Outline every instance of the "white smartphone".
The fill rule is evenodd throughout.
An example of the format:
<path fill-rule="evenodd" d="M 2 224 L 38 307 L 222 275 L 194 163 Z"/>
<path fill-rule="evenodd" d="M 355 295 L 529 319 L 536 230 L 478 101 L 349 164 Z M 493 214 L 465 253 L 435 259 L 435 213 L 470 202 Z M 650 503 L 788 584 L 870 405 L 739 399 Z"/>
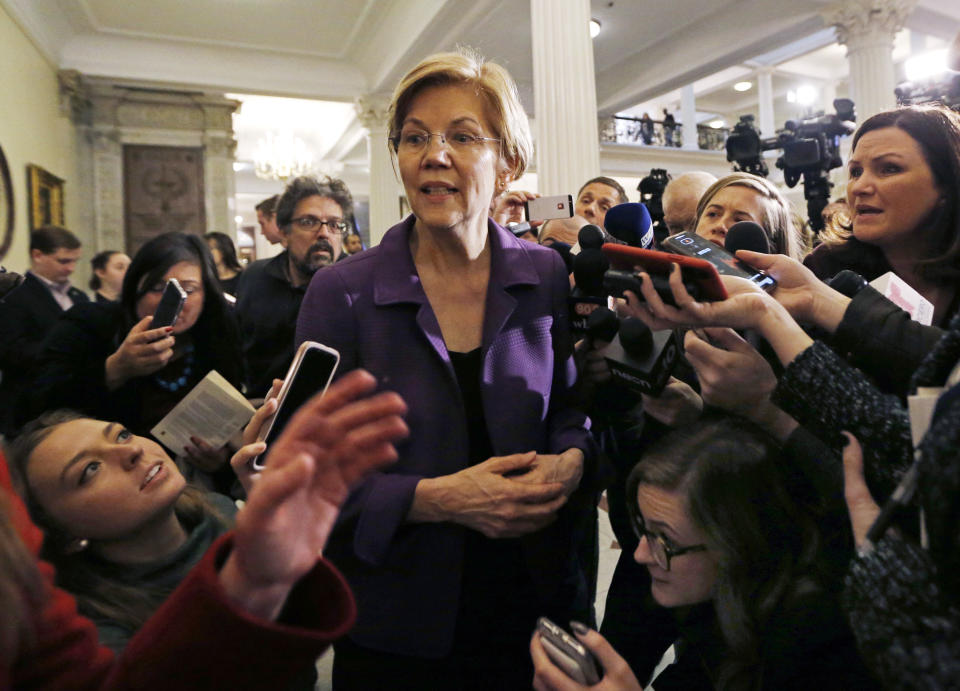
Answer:
<path fill-rule="evenodd" d="M 285 377 L 284 382 L 278 395 L 278 407 L 276 412 L 265 421 L 258 436 L 258 441 L 265 441 L 268 446 L 275 440 L 294 413 L 305 403 L 317 393 L 326 391 L 338 366 L 340 358 L 338 351 L 316 342 L 306 341 L 299 347 Z M 264 468 L 265 452 L 252 461 L 253 468 L 259 470 Z"/>
<path fill-rule="evenodd" d="M 564 218 L 571 218 L 574 214 L 574 208 L 572 195 L 558 195 L 554 196 L 540 197 L 524 202 L 526 217 L 528 221 L 541 221 Z"/>

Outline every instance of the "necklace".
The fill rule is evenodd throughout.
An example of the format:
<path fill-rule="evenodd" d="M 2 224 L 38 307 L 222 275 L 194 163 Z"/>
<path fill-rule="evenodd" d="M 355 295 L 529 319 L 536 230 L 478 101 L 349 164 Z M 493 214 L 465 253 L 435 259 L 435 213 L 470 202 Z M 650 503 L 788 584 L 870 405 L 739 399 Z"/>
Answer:
<path fill-rule="evenodd" d="M 183 360 L 183 368 L 180 376 L 172 380 L 165 379 L 156 374 L 153 377 L 154 382 L 162 389 L 169 392 L 175 392 L 186 386 L 193 372 L 194 359 L 194 346 L 192 342 L 185 346 Z"/>

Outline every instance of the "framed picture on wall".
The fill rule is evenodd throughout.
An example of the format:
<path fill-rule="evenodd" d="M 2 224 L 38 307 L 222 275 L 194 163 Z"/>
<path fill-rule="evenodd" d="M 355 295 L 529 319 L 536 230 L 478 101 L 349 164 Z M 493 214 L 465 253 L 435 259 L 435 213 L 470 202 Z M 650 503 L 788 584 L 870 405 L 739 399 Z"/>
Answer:
<path fill-rule="evenodd" d="M 4 258 L 12 243 L 14 222 L 14 202 L 12 182 L 6 159 L 1 147 L 0 150 L 0 261 Z"/>
<path fill-rule="evenodd" d="M 65 225 L 64 206 L 64 181 L 39 166 L 28 163 L 27 169 L 29 207 L 28 211 L 29 227 L 31 231 L 46 225 Z"/>

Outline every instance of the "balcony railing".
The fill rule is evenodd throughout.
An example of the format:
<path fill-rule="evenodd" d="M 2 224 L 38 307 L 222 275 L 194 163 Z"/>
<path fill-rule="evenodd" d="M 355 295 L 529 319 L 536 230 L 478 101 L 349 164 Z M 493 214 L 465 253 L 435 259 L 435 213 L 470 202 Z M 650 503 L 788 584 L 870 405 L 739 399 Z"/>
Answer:
<path fill-rule="evenodd" d="M 621 116 L 612 116 L 601 122 L 600 137 L 601 141 L 642 146 L 673 147 L 683 147 L 684 128 L 681 123 L 663 125 L 664 121 Z M 724 150 L 729 128 L 715 128 L 704 125 L 697 125 L 697 138 L 698 148 L 702 150 Z"/>

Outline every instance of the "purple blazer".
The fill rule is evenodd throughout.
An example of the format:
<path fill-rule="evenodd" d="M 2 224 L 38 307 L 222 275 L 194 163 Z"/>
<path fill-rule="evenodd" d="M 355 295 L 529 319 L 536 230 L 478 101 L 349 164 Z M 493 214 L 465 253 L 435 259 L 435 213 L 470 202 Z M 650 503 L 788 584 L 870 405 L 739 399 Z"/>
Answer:
<path fill-rule="evenodd" d="M 341 353 L 340 375 L 360 366 L 375 374 L 384 389 L 397 391 L 408 403 L 409 438 L 398 445 L 399 460 L 387 470 L 373 475 L 350 495 L 325 555 L 341 569 L 354 589 L 358 605 L 358 623 L 349 636 L 361 645 L 398 654 L 438 657 L 448 653 L 453 639 L 460 585 L 465 527 L 449 523 L 405 524 L 417 484 L 421 479 L 455 473 L 468 465 L 468 433 L 458 383 L 435 315 L 421 286 L 408 244 L 414 216 L 390 229 L 376 247 L 318 271 L 312 279 L 299 314 L 296 343 L 312 339 L 337 349 Z M 558 252 L 520 240 L 490 220 L 491 266 L 482 336 L 482 403 L 494 453 L 504 455 L 532 450 L 555 454 L 576 446 L 586 453 L 584 481 L 554 524 L 522 540 L 533 580 L 546 599 L 572 601 L 584 595 L 573 539 L 577 524 L 590 502 L 596 455 L 587 417 L 572 406 L 576 376 L 567 316 L 568 275 Z"/>

